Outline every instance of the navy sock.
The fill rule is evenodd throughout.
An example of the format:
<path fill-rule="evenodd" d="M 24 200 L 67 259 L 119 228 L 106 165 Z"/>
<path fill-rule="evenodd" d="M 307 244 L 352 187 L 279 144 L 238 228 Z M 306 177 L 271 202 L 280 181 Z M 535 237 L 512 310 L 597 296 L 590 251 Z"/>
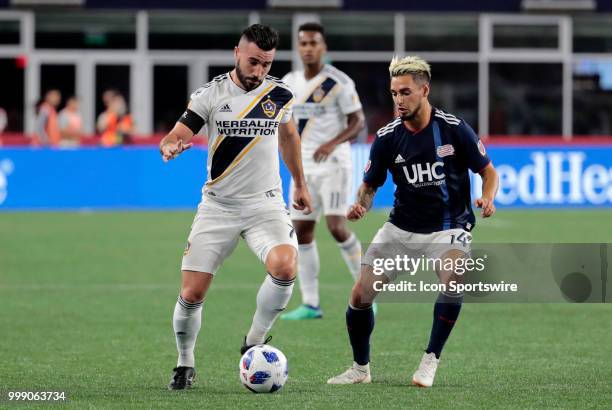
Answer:
<path fill-rule="evenodd" d="M 362 365 L 368 364 L 370 360 L 369 356 L 370 348 L 370 336 L 373 330 L 375 321 L 373 311 L 371 307 L 362 310 L 358 309 L 354 309 L 350 304 L 346 312 L 346 323 L 350 341 L 352 347 L 354 360 L 357 364 Z"/>
<path fill-rule="evenodd" d="M 435 353 L 437 359 L 439 358 L 444 345 L 450 334 L 459 315 L 463 299 L 463 294 L 459 295 L 449 296 L 440 292 L 434 307 L 433 323 L 428 348 L 427 346 L 426 353 Z"/>

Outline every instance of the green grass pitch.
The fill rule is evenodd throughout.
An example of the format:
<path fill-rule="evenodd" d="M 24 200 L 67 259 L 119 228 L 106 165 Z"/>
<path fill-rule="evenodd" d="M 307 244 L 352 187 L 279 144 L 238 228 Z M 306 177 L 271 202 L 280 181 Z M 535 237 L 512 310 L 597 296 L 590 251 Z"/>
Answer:
<path fill-rule="evenodd" d="M 330 235 L 320 228 L 317 238 L 322 264 L 320 279 L 324 320 L 302 323 L 278 321 L 273 330 L 273 344 L 285 351 L 290 365 L 289 381 L 279 394 L 254 395 L 242 387 L 238 378 L 238 350 L 254 311 L 256 291 L 264 277 L 264 269 L 243 243 L 225 263 L 206 298 L 202 328 L 196 350 L 198 377 L 194 390 L 173 393 L 165 389 L 177 356 L 170 318 L 179 288 L 179 264 L 193 213 L 185 212 L 45 213 L 0 213 L 0 393 L 0 407 L 18 408 L 6 402 L 6 391 L 66 391 L 69 399 L 63 406 L 74 408 L 348 408 L 608 408 L 612 402 L 612 306 L 599 304 L 466 304 L 444 352 L 434 389 L 420 389 L 410 386 L 410 378 L 427 342 L 433 307 L 428 304 L 382 304 L 372 342 L 373 385 L 327 386 L 325 381 L 351 364 L 351 355 L 344 325 L 344 314 L 351 285 L 350 276 Z M 537 211 L 501 211 L 491 220 L 479 221 L 474 237 L 479 242 L 612 242 L 612 211 Z M 387 214 L 378 211 L 352 226 L 363 242 L 369 242 Z M 289 307 L 299 304 L 297 287 Z"/>

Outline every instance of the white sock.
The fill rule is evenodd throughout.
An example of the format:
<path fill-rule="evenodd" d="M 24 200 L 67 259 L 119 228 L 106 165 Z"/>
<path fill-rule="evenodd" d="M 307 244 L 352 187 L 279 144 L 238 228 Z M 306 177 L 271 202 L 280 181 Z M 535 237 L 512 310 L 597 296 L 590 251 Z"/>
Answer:
<path fill-rule="evenodd" d="M 257 293 L 257 306 L 251 327 L 247 335 L 246 340 L 246 345 L 254 345 L 263 343 L 267 334 L 277 318 L 286 307 L 291 296 L 295 279 L 287 280 L 281 280 L 273 277 L 269 272 Z"/>
<path fill-rule="evenodd" d="M 201 326 L 202 308 L 203 301 L 193 303 L 185 301 L 180 295 L 175 306 L 173 318 L 173 326 L 175 334 L 178 353 L 178 359 L 177 366 L 195 367 L 194 351 L 196 340 Z"/>
<path fill-rule="evenodd" d="M 341 254 L 351 274 L 356 282 L 360 276 L 362 251 L 360 242 L 354 233 L 351 233 L 350 237 L 346 241 L 339 244 L 341 250 Z"/>
<path fill-rule="evenodd" d="M 320 267 L 320 262 L 316 241 L 310 242 L 312 243 L 299 245 L 298 266 L 298 274 L 299 282 L 303 303 L 315 307 L 319 307 L 320 300 L 319 295 L 319 284 L 318 279 Z"/>

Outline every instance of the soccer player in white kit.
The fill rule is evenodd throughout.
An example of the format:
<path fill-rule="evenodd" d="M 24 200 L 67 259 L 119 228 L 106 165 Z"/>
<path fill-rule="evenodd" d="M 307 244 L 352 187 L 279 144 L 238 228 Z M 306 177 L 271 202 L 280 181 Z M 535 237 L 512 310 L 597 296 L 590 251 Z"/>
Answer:
<path fill-rule="evenodd" d="M 361 245 L 356 235 L 347 228 L 346 215 L 352 182 L 352 164 L 350 143 L 365 126 L 363 110 L 353 82 L 345 73 L 322 61 L 326 50 L 324 28 L 318 23 L 305 23 L 298 28 L 298 50 L 305 69 L 288 73 L 283 79 L 292 89 L 296 97 L 293 109 L 302 143 L 302 156 L 308 189 L 313 199 L 313 212 L 308 214 L 296 209 L 291 210 L 291 218 L 296 229 L 299 246 L 298 274 L 303 304 L 294 310 L 282 315 L 281 319 L 296 320 L 321 318 L 323 314 L 320 305 L 318 276 L 320 268 L 319 257 L 314 235 L 315 225 L 321 213 L 325 215 L 328 229 L 337 242 L 342 256 L 355 280 L 359 278 L 361 258 Z"/>
<path fill-rule="evenodd" d="M 241 236 L 264 264 L 268 273 L 257 295 L 257 306 L 251 326 L 240 349 L 242 354 L 253 345 L 267 342 L 266 336 L 278 316 L 285 308 L 291 296 L 297 263 L 297 239 L 283 199 L 279 169 L 278 148 L 295 182 L 293 195 L 294 207 L 309 214 L 312 203 L 305 183 L 300 154 L 300 140 L 292 115 L 293 94 L 287 86 L 277 79 L 268 75 L 279 39 L 277 30 L 256 23 L 243 31 L 238 46 L 234 48 L 235 68 L 230 72 L 219 76 L 193 93 L 188 107 L 173 129 L 160 143 L 160 151 L 164 161 L 172 159 L 191 147 L 190 139 L 206 124 L 209 138 L 207 178 L 182 261 L 182 288 L 174 310 L 173 323 L 178 353 L 178 362 L 169 385 L 170 390 L 190 388 L 195 380 L 194 346 L 200 329 L 203 301 L 214 276 L 224 259 L 231 254 Z"/>

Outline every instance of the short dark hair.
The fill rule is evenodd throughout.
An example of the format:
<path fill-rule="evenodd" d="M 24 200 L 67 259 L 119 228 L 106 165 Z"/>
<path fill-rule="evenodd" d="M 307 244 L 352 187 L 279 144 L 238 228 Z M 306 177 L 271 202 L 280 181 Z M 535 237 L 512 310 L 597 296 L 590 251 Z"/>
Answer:
<path fill-rule="evenodd" d="M 265 51 L 269 51 L 278 47 L 279 41 L 279 35 L 278 31 L 268 26 L 260 24 L 253 24 L 245 29 L 242 33 L 241 39 L 243 36 L 250 42 L 254 42 L 259 48 Z"/>
<path fill-rule="evenodd" d="M 316 22 L 308 22 L 299 26 L 298 31 L 298 32 L 303 31 L 308 31 L 319 32 L 324 39 L 325 37 L 325 33 L 324 28 L 320 23 Z"/>

